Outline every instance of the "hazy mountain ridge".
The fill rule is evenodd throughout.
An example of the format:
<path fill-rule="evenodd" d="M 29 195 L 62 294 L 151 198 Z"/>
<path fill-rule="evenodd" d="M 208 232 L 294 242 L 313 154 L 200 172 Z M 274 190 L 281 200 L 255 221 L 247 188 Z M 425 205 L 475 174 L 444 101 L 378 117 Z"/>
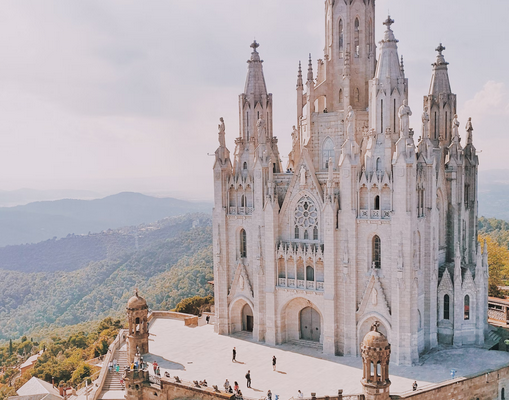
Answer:
<path fill-rule="evenodd" d="M 509 169 L 505 170 L 497 170 L 479 171 L 479 190 L 478 194 L 479 198 L 479 206 L 478 215 L 487 217 L 488 218 L 496 218 L 505 220 L 509 220 L 509 208 L 507 204 L 509 199 Z"/>
<path fill-rule="evenodd" d="M 198 294 L 203 295 L 212 293 L 212 288 L 207 282 L 213 278 L 212 267 L 212 236 L 209 216 L 201 215 L 198 219 L 196 214 L 181 217 L 171 218 L 159 228 L 151 227 L 142 238 L 146 241 L 139 246 L 140 250 L 136 251 L 118 252 L 114 258 L 91 262 L 84 267 L 70 272 L 60 271 L 28 273 L 6 270 L 0 270 L 0 334 L 0 340 L 17 337 L 44 327 L 70 325 L 111 315 L 122 313 L 126 303 L 136 285 L 144 294 L 152 307 L 161 308 L 174 307 L 181 298 Z M 76 240 L 86 240 L 87 236 L 78 236 Z M 168 224 L 176 229 L 168 229 Z"/>
<path fill-rule="evenodd" d="M 125 192 L 95 200 L 74 200 L 70 199 L 36 202 L 21 206 L 0 208 L 0 246 L 13 245 L 28 243 L 36 243 L 56 237 L 60 238 L 65 237 L 69 234 L 84 234 L 133 225 L 156 221 L 166 217 L 185 214 L 192 212 L 203 212 L 210 213 L 212 205 L 208 203 L 196 203 L 170 198 L 157 198 L 136 193 Z"/>

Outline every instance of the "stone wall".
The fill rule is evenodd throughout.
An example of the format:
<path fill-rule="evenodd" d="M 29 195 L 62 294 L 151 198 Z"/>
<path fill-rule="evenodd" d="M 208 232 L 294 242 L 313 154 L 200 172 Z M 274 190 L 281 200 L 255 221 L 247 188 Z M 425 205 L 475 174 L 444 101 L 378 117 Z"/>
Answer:
<path fill-rule="evenodd" d="M 509 367 L 505 367 L 498 370 L 493 370 L 476 376 L 464 377 L 438 384 L 424 387 L 414 392 L 410 392 L 399 395 L 391 395 L 391 399 L 397 400 L 401 399 L 424 400 L 466 399 L 479 400 L 498 400 L 502 399 L 502 388 L 505 392 L 505 398 L 509 398 Z"/>

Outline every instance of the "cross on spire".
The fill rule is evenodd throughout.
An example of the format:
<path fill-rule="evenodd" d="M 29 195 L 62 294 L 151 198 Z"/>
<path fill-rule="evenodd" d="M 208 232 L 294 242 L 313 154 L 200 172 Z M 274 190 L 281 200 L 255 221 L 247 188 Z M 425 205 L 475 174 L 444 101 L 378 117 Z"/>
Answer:
<path fill-rule="evenodd" d="M 380 325 L 380 322 L 379 321 L 375 321 L 372 325 L 371 330 L 374 331 L 378 332 L 378 329 Z"/>
<path fill-rule="evenodd" d="M 394 22 L 393 18 L 392 20 L 389 14 L 387 18 L 383 23 L 383 24 L 387 26 L 387 27 L 389 30 L 391 26 Z"/>
<path fill-rule="evenodd" d="M 256 49 L 260 46 L 256 41 L 255 39 L 252 44 L 249 46 L 254 49 L 253 50 L 254 52 L 258 51 Z"/>
<path fill-rule="evenodd" d="M 441 42 L 440 44 L 435 50 L 440 54 L 438 55 L 442 56 L 442 52 L 446 49 L 442 44 Z"/>

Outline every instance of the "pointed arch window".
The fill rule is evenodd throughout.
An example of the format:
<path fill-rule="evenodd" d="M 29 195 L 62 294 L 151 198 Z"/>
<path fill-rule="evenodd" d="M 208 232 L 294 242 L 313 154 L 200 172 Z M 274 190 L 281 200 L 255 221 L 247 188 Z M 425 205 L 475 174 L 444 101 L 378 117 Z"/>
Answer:
<path fill-rule="evenodd" d="M 241 205 L 239 206 L 243 207 L 246 207 L 246 199 L 245 195 L 242 195 L 241 198 Z"/>
<path fill-rule="evenodd" d="M 247 256 L 247 238 L 246 231 L 243 229 L 241 229 L 240 234 L 240 257 L 242 258 L 246 258 Z"/>
<path fill-rule="evenodd" d="M 443 316 L 443 319 L 449 320 L 450 318 L 450 298 L 448 294 L 444 295 Z"/>
<path fill-rule="evenodd" d="M 380 210 L 380 196 L 378 195 L 376 195 L 374 201 L 374 210 Z"/>
<path fill-rule="evenodd" d="M 464 298 L 464 320 L 469 320 L 470 318 L 470 299 L 469 295 L 466 295 Z"/>
<path fill-rule="evenodd" d="M 318 240 L 318 229 L 316 225 L 313 229 L 313 240 Z"/>
<path fill-rule="evenodd" d="M 354 48 L 355 56 L 359 58 L 360 52 L 359 36 L 360 30 L 360 23 L 358 18 L 356 18 L 354 24 Z"/>
<path fill-rule="evenodd" d="M 304 240 L 308 240 L 309 239 L 308 230 L 305 230 L 304 233 Z"/>
<path fill-rule="evenodd" d="M 341 18 L 339 21 L 339 35 L 338 39 L 339 45 L 340 58 L 344 57 L 343 56 L 344 46 L 344 35 L 343 22 Z"/>
<path fill-rule="evenodd" d="M 295 228 L 294 233 L 295 239 L 299 239 L 300 234 L 298 233 L 300 233 L 299 230 L 299 226 L 297 225 L 295 225 Z"/>
<path fill-rule="evenodd" d="M 335 159 L 334 144 L 331 138 L 329 137 L 327 138 L 326 138 L 323 144 L 322 151 L 322 161 L 323 169 L 328 169 L 329 158 L 331 158 L 333 167 L 335 164 Z"/>
<path fill-rule="evenodd" d="M 309 281 L 314 281 L 314 268 L 311 266 L 307 266 L 306 269 L 306 280 Z"/>
<path fill-rule="evenodd" d="M 343 103 L 343 92 L 341 88 L 339 91 L 339 94 L 338 101 L 341 106 Z"/>
<path fill-rule="evenodd" d="M 382 171 L 382 164 L 381 159 L 379 156 L 376 161 L 376 170 L 377 172 Z"/>
<path fill-rule="evenodd" d="M 371 18 L 368 23 L 367 42 L 367 50 L 369 55 L 372 51 L 372 44 L 373 38 L 372 40 L 373 34 L 373 26 Z"/>
<path fill-rule="evenodd" d="M 356 103 L 360 102 L 360 92 L 358 88 L 356 88 L 355 91 L 355 102 L 358 102 Z"/>
<path fill-rule="evenodd" d="M 375 235 L 372 240 L 372 268 L 379 269 L 381 268 L 381 241 L 379 237 L 380 236 Z"/>
<path fill-rule="evenodd" d="M 243 165 L 243 169 L 246 170 L 247 170 L 248 166 L 247 167 L 247 162 L 244 162 Z"/>

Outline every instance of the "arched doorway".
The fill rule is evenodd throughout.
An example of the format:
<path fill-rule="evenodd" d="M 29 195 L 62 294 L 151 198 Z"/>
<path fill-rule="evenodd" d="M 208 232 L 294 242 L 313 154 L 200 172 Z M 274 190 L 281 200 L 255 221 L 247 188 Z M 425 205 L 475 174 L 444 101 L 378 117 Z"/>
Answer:
<path fill-rule="evenodd" d="M 300 333 L 301 339 L 306 340 L 320 342 L 321 329 L 320 324 L 321 323 L 319 314 L 316 310 L 311 307 L 306 307 L 300 311 Z"/>
<path fill-rule="evenodd" d="M 246 303 L 242 309 L 242 330 L 244 331 L 253 332 L 254 321 L 253 312 L 250 306 Z"/>

